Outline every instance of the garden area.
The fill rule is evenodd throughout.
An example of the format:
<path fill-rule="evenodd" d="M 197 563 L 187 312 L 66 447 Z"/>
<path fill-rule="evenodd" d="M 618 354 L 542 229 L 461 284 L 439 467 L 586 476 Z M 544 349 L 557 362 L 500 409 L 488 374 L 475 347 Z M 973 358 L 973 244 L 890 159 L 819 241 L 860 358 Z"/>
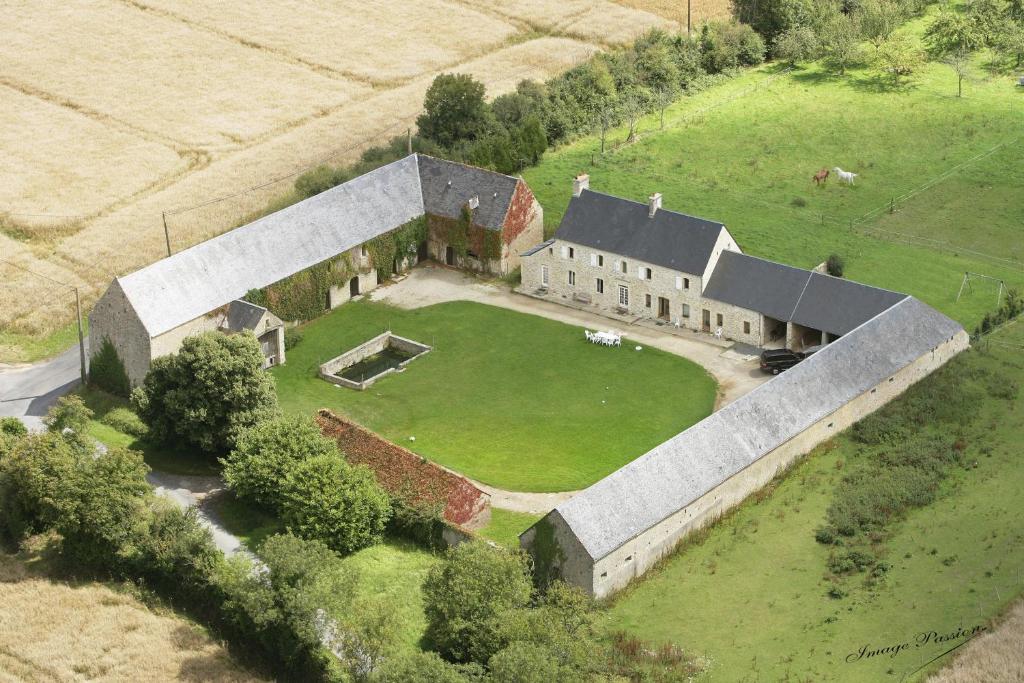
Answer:
<path fill-rule="evenodd" d="M 288 413 L 310 415 L 322 406 L 340 412 L 398 444 L 469 477 L 500 488 L 522 491 L 563 491 L 584 488 L 711 413 L 717 385 L 703 368 L 685 359 L 655 349 L 607 348 L 586 343 L 582 329 L 541 318 L 475 303 L 455 302 L 408 310 L 365 301 L 348 304 L 302 327 L 303 341 L 288 351 L 287 363 L 273 370 L 281 406 Z M 388 375 L 363 392 L 332 385 L 316 376 L 320 364 L 386 330 L 433 347 L 400 373 Z"/>

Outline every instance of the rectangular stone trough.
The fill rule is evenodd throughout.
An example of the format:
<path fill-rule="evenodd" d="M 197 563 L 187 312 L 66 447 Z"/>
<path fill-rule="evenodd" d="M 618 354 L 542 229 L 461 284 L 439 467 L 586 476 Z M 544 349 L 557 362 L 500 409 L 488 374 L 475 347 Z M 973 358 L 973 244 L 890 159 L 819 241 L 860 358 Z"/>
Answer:
<path fill-rule="evenodd" d="M 395 335 L 388 331 L 322 364 L 319 369 L 319 374 L 322 379 L 337 385 L 363 391 L 381 378 L 391 373 L 404 371 L 406 365 L 419 356 L 431 350 L 431 347 L 412 340 Z"/>

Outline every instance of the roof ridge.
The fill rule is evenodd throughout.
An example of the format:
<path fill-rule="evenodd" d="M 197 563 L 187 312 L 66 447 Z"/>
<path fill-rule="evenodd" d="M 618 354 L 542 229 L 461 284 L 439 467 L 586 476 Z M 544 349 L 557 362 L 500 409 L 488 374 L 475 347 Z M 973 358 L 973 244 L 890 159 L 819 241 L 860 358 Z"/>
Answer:
<path fill-rule="evenodd" d="M 602 192 L 593 190 L 588 187 L 583 189 L 580 196 L 584 193 L 594 194 L 627 203 L 634 204 L 641 207 L 647 206 L 644 202 Z M 658 210 L 701 221 L 719 226 L 721 228 L 726 228 L 725 224 L 716 220 L 694 215 L 671 209 L 666 208 L 662 206 Z M 574 196 L 572 199 L 579 198 Z"/>

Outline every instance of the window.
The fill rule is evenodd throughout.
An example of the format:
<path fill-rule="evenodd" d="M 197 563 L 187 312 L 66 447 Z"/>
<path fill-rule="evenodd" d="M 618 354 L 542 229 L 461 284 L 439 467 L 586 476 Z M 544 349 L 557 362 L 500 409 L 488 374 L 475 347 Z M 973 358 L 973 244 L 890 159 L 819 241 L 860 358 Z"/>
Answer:
<path fill-rule="evenodd" d="M 549 247 L 549 255 L 553 256 L 554 251 L 553 248 L 554 247 Z"/>
<path fill-rule="evenodd" d="M 546 288 L 549 284 L 549 269 L 547 265 L 543 265 L 541 269 L 541 275 L 542 285 Z"/>
<path fill-rule="evenodd" d="M 368 251 L 366 245 L 362 245 L 360 248 L 360 256 L 364 258 L 368 256 Z"/>
<path fill-rule="evenodd" d="M 466 254 L 466 256 L 470 258 L 477 259 L 479 258 L 477 254 L 476 253 L 472 251 L 467 249 Z"/>
<path fill-rule="evenodd" d="M 716 314 L 716 324 L 719 328 L 723 326 L 723 315 L 721 314 Z"/>
<path fill-rule="evenodd" d="M 573 271 L 568 271 L 568 283 L 571 287 L 575 285 L 575 272 Z"/>
<path fill-rule="evenodd" d="M 568 258 L 570 259 L 574 259 L 574 248 L 569 246 L 568 251 Z"/>
<path fill-rule="evenodd" d="M 685 318 L 689 318 L 690 316 L 690 306 L 686 303 L 682 304 L 682 317 Z"/>
<path fill-rule="evenodd" d="M 652 302 L 652 297 L 650 294 L 646 294 L 645 297 L 645 307 L 647 308 L 651 308 Z"/>
<path fill-rule="evenodd" d="M 647 280 L 652 280 L 652 269 L 648 268 L 643 268 L 642 271 L 641 278 Z"/>
<path fill-rule="evenodd" d="M 596 289 L 597 293 L 602 294 L 604 293 L 604 281 L 600 278 L 596 278 Z"/>
<path fill-rule="evenodd" d="M 623 307 L 628 307 L 629 303 L 629 297 L 628 286 L 620 285 L 618 289 L 618 295 L 619 305 Z"/>
<path fill-rule="evenodd" d="M 743 324 L 743 330 L 744 334 L 750 334 L 750 323 L 745 321 Z"/>
<path fill-rule="evenodd" d="M 593 253 L 592 252 L 590 262 L 591 262 L 591 266 L 596 267 L 603 267 L 603 256 L 599 254 Z"/>
<path fill-rule="evenodd" d="M 621 261 L 620 264 L 620 269 L 623 274 L 626 274 L 628 271 L 628 263 L 625 261 Z"/>
<path fill-rule="evenodd" d="M 603 255 L 598 254 L 600 255 L 597 255 L 597 266 L 599 267 L 603 267 Z"/>
<path fill-rule="evenodd" d="M 690 285 L 690 283 L 689 278 L 684 278 L 683 281 L 683 288 L 688 290 Z"/>

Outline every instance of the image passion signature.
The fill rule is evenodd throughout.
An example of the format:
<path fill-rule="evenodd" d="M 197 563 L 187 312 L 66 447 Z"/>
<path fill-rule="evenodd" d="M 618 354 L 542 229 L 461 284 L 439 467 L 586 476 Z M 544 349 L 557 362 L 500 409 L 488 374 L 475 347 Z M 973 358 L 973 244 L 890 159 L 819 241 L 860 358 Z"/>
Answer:
<path fill-rule="evenodd" d="M 986 625 L 977 625 L 972 628 L 958 628 L 954 631 L 949 633 L 941 633 L 933 630 L 917 633 L 912 641 L 902 642 L 875 648 L 870 645 L 866 644 L 856 651 L 849 653 L 844 660 L 848 663 L 853 663 L 867 659 L 887 655 L 894 658 L 901 653 L 931 645 L 953 645 L 960 641 L 960 645 L 988 629 Z"/>

